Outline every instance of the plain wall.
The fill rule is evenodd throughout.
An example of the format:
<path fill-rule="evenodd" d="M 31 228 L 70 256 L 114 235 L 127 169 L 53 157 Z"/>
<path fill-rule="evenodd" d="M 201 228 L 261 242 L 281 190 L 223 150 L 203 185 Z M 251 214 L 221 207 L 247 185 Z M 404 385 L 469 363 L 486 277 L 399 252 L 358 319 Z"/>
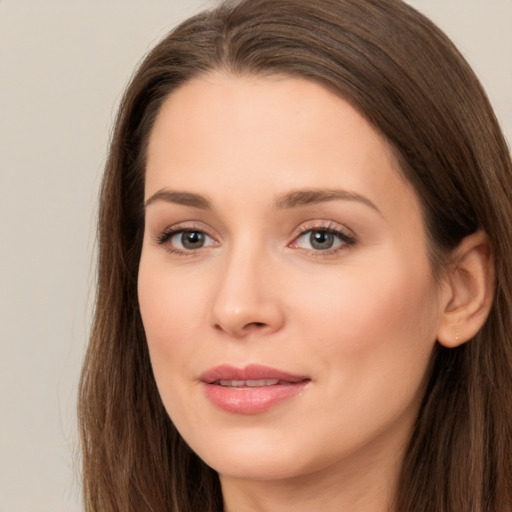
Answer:
<path fill-rule="evenodd" d="M 77 382 L 86 343 L 94 285 L 94 251 L 97 192 L 116 106 L 136 63 L 176 22 L 212 4 L 213 0 L 73 0 L 0 0 L 0 415 L 0 512 L 73 512 L 81 510 L 76 458 L 77 442 L 75 414 Z M 410 0 L 413 5 L 436 21 L 453 39 L 481 77 L 510 143 L 512 136 L 512 0 Z"/>

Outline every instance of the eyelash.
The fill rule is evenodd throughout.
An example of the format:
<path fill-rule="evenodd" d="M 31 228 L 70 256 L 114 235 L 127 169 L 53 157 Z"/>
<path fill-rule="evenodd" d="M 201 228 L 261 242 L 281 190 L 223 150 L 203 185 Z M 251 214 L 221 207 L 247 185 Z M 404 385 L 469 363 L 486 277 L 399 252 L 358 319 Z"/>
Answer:
<path fill-rule="evenodd" d="M 323 250 L 317 249 L 304 249 L 310 255 L 318 257 L 322 257 L 329 256 L 356 245 L 357 241 L 356 237 L 352 234 L 348 234 L 346 230 L 339 227 L 339 225 L 328 222 L 327 223 L 308 225 L 301 227 L 295 235 L 293 241 L 290 245 L 292 247 L 297 247 L 297 241 L 308 234 L 310 235 L 315 232 L 333 235 L 340 243 L 339 245 L 333 248 Z"/>
<path fill-rule="evenodd" d="M 341 244 L 331 249 L 302 249 L 309 254 L 320 257 L 334 254 L 341 250 L 344 250 L 357 244 L 357 240 L 354 235 L 349 235 L 346 231 L 330 223 L 308 226 L 299 228 L 294 235 L 293 240 L 288 246 L 298 248 L 297 241 L 308 234 L 311 234 L 315 232 L 333 235 Z M 171 245 L 169 242 L 175 235 L 187 233 L 199 233 L 204 235 L 211 239 L 217 244 L 215 238 L 210 235 L 202 228 L 191 226 L 178 226 L 167 229 L 156 237 L 156 241 L 157 245 L 165 245 L 165 249 L 170 253 L 182 256 L 196 256 L 201 252 L 200 249 L 205 249 L 209 246 L 199 248 L 196 250 L 192 249 L 186 250 L 179 249 Z"/>
<path fill-rule="evenodd" d="M 179 249 L 171 245 L 169 242 L 175 235 L 187 233 L 200 233 L 215 241 L 215 239 L 202 228 L 191 226 L 175 226 L 167 229 L 156 237 L 156 241 L 157 245 L 165 246 L 165 249 L 170 253 L 182 256 L 197 256 L 200 251 L 199 249 L 203 249 L 207 247 L 200 248 L 196 250 L 185 250 Z"/>

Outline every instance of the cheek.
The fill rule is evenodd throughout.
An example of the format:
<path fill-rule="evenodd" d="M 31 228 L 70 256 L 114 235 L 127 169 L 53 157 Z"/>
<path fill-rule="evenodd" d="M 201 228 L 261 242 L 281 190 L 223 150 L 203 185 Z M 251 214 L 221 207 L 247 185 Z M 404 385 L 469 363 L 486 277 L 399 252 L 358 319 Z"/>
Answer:
<path fill-rule="evenodd" d="M 304 322 L 298 329 L 302 334 L 301 339 L 318 374 L 318 381 L 325 393 L 322 400 L 312 406 L 310 414 L 319 418 L 316 430 L 324 429 L 324 437 L 339 440 L 339 451 L 351 446 L 362 446 L 368 439 L 390 430 L 392 425 L 400 425 L 404 436 L 416 416 L 423 395 L 426 373 L 435 342 L 436 324 L 435 308 L 436 294 L 428 273 L 412 282 L 397 265 L 396 271 L 388 267 L 385 277 L 380 271 L 359 273 L 351 269 L 351 278 L 346 277 L 337 283 L 331 279 L 325 286 L 326 293 L 313 286 L 301 305 Z M 325 411 L 325 403 L 330 404 L 327 417 Z"/>
<path fill-rule="evenodd" d="M 382 339 L 386 338 L 388 342 L 407 345 L 410 341 L 435 337 L 437 321 L 437 299 L 436 288 L 428 261 L 411 263 L 398 258 L 382 257 L 383 265 L 378 265 L 343 268 L 320 277 L 316 275 L 309 283 L 303 283 L 302 288 L 308 290 L 307 294 L 291 293 L 297 297 L 296 308 L 301 310 L 301 316 L 317 327 L 319 335 L 323 332 L 330 333 L 330 337 L 346 341 L 347 350 L 357 350 L 377 343 Z"/>
<path fill-rule="evenodd" d="M 302 341 L 315 351 L 314 355 L 326 369 L 324 373 L 331 381 L 331 389 L 350 389 L 353 394 L 369 398 L 386 390 L 405 398 L 421 385 L 436 340 L 437 324 L 437 300 L 436 289 L 427 264 L 423 267 L 406 271 L 402 265 L 387 265 L 385 273 L 380 269 L 360 271 L 353 268 L 338 278 L 309 286 L 309 293 L 296 303 L 299 316 L 303 318 L 303 324 L 299 327 L 304 335 Z M 327 371 L 337 367 L 340 371 Z"/>
<path fill-rule="evenodd" d="M 190 421 L 191 411 L 201 410 L 196 394 L 191 393 L 187 385 L 194 380 L 193 366 L 189 364 L 197 359 L 197 329 L 200 322 L 199 308 L 203 302 L 197 290 L 190 286 L 185 286 L 179 280 L 171 279 L 161 272 L 157 273 L 142 267 L 139 276 L 139 304 L 148 346 L 153 374 L 164 407 L 175 425 L 186 426 L 185 431 L 192 432 L 202 423 L 198 421 Z"/>
<path fill-rule="evenodd" d="M 157 250 L 151 247 L 144 247 L 139 267 L 138 282 L 138 299 L 142 317 L 149 342 L 156 340 L 171 340 L 175 338 L 174 333 L 190 331 L 190 327 L 194 327 L 200 322 L 206 302 L 206 296 L 211 276 L 203 271 L 186 265 L 182 267 L 173 266 L 168 262 L 169 256 L 163 249 Z"/>
<path fill-rule="evenodd" d="M 179 272 L 170 273 L 160 266 L 153 265 L 151 261 L 146 261 L 142 258 L 139 271 L 138 292 L 139 304 L 154 373 L 159 389 L 164 393 L 162 397 L 165 403 L 171 394 L 165 390 L 169 388 L 176 377 L 188 369 L 182 362 L 194 360 L 194 352 L 197 346 L 197 330 L 204 322 L 204 309 L 205 300 L 203 289 L 194 285 L 194 281 L 189 278 L 185 279 Z"/>

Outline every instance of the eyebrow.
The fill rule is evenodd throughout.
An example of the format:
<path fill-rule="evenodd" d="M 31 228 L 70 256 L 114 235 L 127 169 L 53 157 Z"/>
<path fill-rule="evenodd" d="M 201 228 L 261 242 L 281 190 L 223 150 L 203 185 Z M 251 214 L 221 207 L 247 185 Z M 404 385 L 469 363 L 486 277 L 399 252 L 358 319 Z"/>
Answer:
<path fill-rule="evenodd" d="M 201 195 L 187 192 L 173 191 L 166 189 L 161 189 L 148 198 L 144 203 L 145 208 L 154 203 L 160 201 L 198 208 L 199 209 L 211 209 L 211 205 L 210 201 Z"/>
<path fill-rule="evenodd" d="M 369 199 L 361 194 L 341 189 L 305 189 L 290 192 L 276 197 L 275 202 L 276 209 L 290 209 L 337 200 L 353 201 L 361 203 L 371 208 L 381 215 L 382 214 L 376 205 Z M 210 201 L 202 195 L 188 192 L 178 191 L 172 191 L 164 188 L 156 192 L 145 201 L 145 208 L 154 203 L 160 201 L 182 205 L 205 210 L 213 208 Z"/>
<path fill-rule="evenodd" d="M 341 189 L 304 189 L 290 192 L 277 197 L 276 202 L 277 209 L 284 209 L 295 208 L 315 204 L 336 200 L 355 201 L 363 204 L 371 208 L 382 215 L 378 207 L 369 199 L 361 194 Z"/>

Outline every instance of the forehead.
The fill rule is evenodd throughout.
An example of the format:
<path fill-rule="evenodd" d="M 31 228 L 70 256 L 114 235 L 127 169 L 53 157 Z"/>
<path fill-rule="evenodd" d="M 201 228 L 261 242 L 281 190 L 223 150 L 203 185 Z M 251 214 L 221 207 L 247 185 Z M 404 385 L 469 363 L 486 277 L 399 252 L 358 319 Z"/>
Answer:
<path fill-rule="evenodd" d="M 304 128 L 307 123 L 315 130 L 322 124 L 326 126 L 332 125 L 343 131 L 336 133 L 338 137 L 348 136 L 349 132 L 364 131 L 372 131 L 374 136 L 386 151 L 390 150 L 388 143 L 348 101 L 315 81 L 284 75 L 261 76 L 257 75 L 235 75 L 219 72 L 210 72 L 186 83 L 170 94 L 161 108 L 150 138 L 155 139 L 155 133 L 163 129 L 172 130 L 172 123 L 176 123 L 174 135 L 187 135 L 194 129 L 194 136 L 202 134 L 212 138 L 216 135 L 209 130 L 214 118 L 217 125 L 222 125 L 233 130 L 266 127 L 266 131 L 259 131 L 264 140 L 286 132 L 291 136 L 300 134 L 296 130 Z M 268 130 L 268 122 L 276 128 L 272 131 Z M 202 122 L 205 117 L 209 118 L 207 123 Z M 306 134 L 311 137 L 312 132 Z M 225 135 L 224 130 L 220 135 Z"/>
<path fill-rule="evenodd" d="M 161 188 L 186 189 L 190 188 L 209 196 L 217 191 L 226 193 L 236 190 L 239 195 L 244 188 L 253 193 L 278 194 L 299 186 L 320 188 L 336 186 L 346 189 L 364 189 L 368 194 L 376 196 L 397 190 L 397 186 L 408 188 L 389 144 L 351 104 L 317 83 L 304 79 L 279 76 L 236 76 L 220 73 L 210 73 L 187 83 L 170 95 L 159 112 L 149 140 L 146 179 L 146 198 Z"/>

